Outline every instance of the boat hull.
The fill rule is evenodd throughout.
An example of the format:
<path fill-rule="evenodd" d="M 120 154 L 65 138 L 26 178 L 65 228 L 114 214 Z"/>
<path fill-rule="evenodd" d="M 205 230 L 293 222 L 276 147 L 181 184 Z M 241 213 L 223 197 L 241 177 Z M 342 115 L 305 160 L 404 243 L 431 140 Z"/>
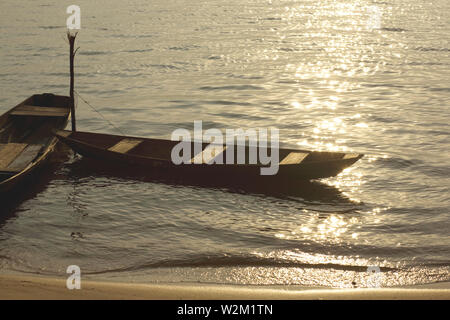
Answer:
<path fill-rule="evenodd" d="M 156 139 L 149 139 L 80 132 L 60 131 L 55 134 L 59 139 L 80 155 L 110 164 L 116 164 L 134 168 L 138 167 L 144 175 L 146 170 L 152 170 L 156 169 L 176 174 L 203 177 L 211 177 L 211 179 L 242 179 L 255 178 L 268 180 L 273 179 L 297 179 L 308 180 L 324 178 L 335 176 L 360 159 L 363 155 L 357 154 L 351 157 L 346 157 L 342 154 L 324 152 L 330 158 L 326 161 L 304 161 L 298 164 L 280 164 L 278 171 L 275 175 L 261 175 L 262 165 L 244 164 L 185 164 L 175 165 L 170 159 L 171 147 L 178 142 Z M 138 150 L 123 153 L 110 150 L 112 145 L 124 139 L 132 138 L 144 141 L 149 145 Z M 160 148 L 161 144 L 165 144 L 165 158 L 161 158 L 161 151 L 157 157 L 151 154 L 147 154 L 142 151 Z M 297 150 L 285 149 L 280 149 L 280 154 L 288 154 Z M 98 145 L 103 143 L 104 147 Z M 313 158 L 318 157 L 317 153 Z"/>

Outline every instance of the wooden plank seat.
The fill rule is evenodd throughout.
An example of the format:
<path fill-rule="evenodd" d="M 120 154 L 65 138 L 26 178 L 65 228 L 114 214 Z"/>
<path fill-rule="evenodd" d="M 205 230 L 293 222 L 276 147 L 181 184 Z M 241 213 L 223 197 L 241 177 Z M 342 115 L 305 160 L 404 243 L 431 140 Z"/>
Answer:
<path fill-rule="evenodd" d="M 290 152 L 280 163 L 280 165 L 289 164 L 300 164 L 309 154 L 310 153 L 296 152 Z"/>
<path fill-rule="evenodd" d="M 121 153 L 126 153 L 132 149 L 138 146 L 143 140 L 126 138 L 121 140 L 113 146 L 108 149 L 110 151 Z"/>
<path fill-rule="evenodd" d="M 350 159 L 355 158 L 359 156 L 359 154 L 353 153 L 348 153 L 344 155 L 342 159 Z"/>
<path fill-rule="evenodd" d="M 55 107 L 44 107 L 40 106 L 22 105 L 13 110 L 10 114 L 14 116 L 32 116 L 55 117 L 65 117 L 67 116 L 69 112 L 69 108 Z"/>
<path fill-rule="evenodd" d="M 36 145 L 16 143 L 9 143 L 7 144 L 0 144 L 0 171 L 7 172 L 19 172 L 26 168 L 38 155 L 42 147 L 41 145 Z"/>
<path fill-rule="evenodd" d="M 210 164 L 226 150 L 227 146 L 219 145 L 208 145 L 203 151 L 197 154 L 191 159 L 191 163 L 198 164 Z M 226 160 L 224 159 L 223 159 L 222 163 Z"/>

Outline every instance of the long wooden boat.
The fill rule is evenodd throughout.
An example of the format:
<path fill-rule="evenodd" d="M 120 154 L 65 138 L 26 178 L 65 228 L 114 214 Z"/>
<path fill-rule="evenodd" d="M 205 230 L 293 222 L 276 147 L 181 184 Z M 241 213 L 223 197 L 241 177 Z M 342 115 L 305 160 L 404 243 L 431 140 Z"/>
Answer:
<path fill-rule="evenodd" d="M 52 132 L 59 129 L 64 129 L 67 124 L 68 118 L 70 114 L 70 97 L 61 96 L 45 93 L 33 95 L 4 114 L 0 116 L 0 196 L 14 189 L 22 182 L 45 163 L 54 149 L 58 141 Z"/>
<path fill-rule="evenodd" d="M 337 175 L 344 169 L 352 165 L 361 158 L 362 154 L 332 152 L 323 152 L 287 149 L 279 149 L 279 170 L 275 176 L 261 176 L 260 168 L 269 166 L 257 163 L 253 164 L 249 163 L 249 147 L 245 147 L 247 162 L 242 164 L 222 164 L 212 163 L 212 158 L 205 160 L 205 152 L 209 144 L 203 143 L 191 142 L 191 150 L 195 150 L 194 144 L 201 144 L 201 152 L 192 155 L 192 163 L 181 164 L 177 165 L 172 162 L 171 154 L 174 147 L 180 141 L 175 141 L 84 132 L 60 130 L 55 133 L 58 138 L 76 152 L 83 156 L 104 161 L 109 164 L 114 163 L 128 165 L 128 167 L 140 167 L 145 174 L 145 168 L 168 168 L 172 173 L 177 172 L 181 174 L 191 174 L 201 177 L 211 177 L 211 179 L 260 177 L 265 178 L 290 178 L 307 180 L 331 177 Z M 237 146 L 229 146 L 223 145 L 216 148 L 221 152 L 207 152 L 217 157 L 222 152 L 223 159 L 227 159 L 227 153 L 234 147 L 233 154 L 235 158 L 237 154 Z M 200 163 L 193 161 L 200 158 Z"/>

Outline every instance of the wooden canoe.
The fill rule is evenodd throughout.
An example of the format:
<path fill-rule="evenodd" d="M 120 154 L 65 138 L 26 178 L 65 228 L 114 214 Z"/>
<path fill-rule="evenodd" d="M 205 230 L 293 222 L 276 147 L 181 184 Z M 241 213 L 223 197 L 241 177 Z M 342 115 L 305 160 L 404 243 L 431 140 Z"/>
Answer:
<path fill-rule="evenodd" d="M 273 176 L 260 176 L 260 167 L 269 167 L 256 163 L 233 164 L 193 163 L 176 165 L 172 162 L 171 153 L 173 148 L 179 141 L 122 136 L 96 133 L 60 130 L 55 133 L 58 138 L 76 152 L 83 156 L 100 160 L 110 164 L 122 164 L 129 167 L 138 167 L 142 169 L 142 173 L 145 174 L 145 168 L 169 169 L 171 173 L 190 174 L 200 177 L 209 177 L 213 179 L 255 178 L 259 177 L 266 178 L 298 179 L 307 180 L 324 178 L 334 176 L 360 159 L 364 155 L 360 154 L 329 152 L 322 152 L 288 149 L 279 149 L 279 169 L 277 174 Z M 226 159 L 226 154 L 232 147 L 222 146 L 224 159 Z M 205 150 L 209 143 L 197 143 L 201 145 L 201 150 Z M 249 150 L 246 146 L 246 161 L 248 162 Z M 193 154 L 192 159 L 201 156 L 200 154 Z M 193 151 L 196 142 L 191 142 Z M 236 146 L 234 146 L 234 156 L 236 156 Z"/>
<path fill-rule="evenodd" d="M 46 93 L 33 95 L 16 106 L 7 112 L 0 116 L 0 196 L 10 191 L 14 191 L 18 185 L 45 163 L 49 156 L 53 151 L 58 141 L 53 134 L 54 130 L 64 129 L 67 124 L 68 118 L 70 114 L 70 98 L 65 96 L 60 96 Z"/>

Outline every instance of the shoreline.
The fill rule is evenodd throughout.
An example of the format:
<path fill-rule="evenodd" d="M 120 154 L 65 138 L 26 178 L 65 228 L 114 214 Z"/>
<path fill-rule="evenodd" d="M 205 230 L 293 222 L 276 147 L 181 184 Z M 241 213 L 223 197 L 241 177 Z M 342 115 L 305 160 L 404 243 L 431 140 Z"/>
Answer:
<path fill-rule="evenodd" d="M 80 290 L 67 290 L 65 279 L 50 278 L 44 277 L 1 274 L 0 279 L 0 300 L 138 300 L 419 300 L 450 300 L 450 282 L 394 288 L 366 288 L 344 289 L 320 288 L 305 288 L 293 286 L 286 286 L 281 288 L 237 285 L 200 284 L 143 284 L 82 280 Z"/>

